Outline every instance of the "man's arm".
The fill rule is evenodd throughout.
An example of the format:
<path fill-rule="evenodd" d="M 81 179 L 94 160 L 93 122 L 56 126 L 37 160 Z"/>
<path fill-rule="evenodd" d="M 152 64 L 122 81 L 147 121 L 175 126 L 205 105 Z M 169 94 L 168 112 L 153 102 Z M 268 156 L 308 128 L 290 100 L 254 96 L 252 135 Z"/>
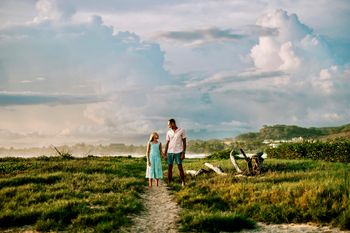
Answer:
<path fill-rule="evenodd" d="M 165 147 L 164 155 L 164 159 L 167 159 L 167 154 L 169 143 L 169 141 L 167 141 Z"/>

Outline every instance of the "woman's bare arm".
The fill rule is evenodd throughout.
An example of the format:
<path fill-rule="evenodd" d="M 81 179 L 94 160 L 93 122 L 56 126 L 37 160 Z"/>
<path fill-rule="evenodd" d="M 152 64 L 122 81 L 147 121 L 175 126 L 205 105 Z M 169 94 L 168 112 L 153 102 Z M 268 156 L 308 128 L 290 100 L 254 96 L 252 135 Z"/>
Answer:
<path fill-rule="evenodd" d="M 148 143 L 147 146 L 146 155 L 147 163 L 150 167 L 149 152 L 150 154 L 150 143 Z"/>

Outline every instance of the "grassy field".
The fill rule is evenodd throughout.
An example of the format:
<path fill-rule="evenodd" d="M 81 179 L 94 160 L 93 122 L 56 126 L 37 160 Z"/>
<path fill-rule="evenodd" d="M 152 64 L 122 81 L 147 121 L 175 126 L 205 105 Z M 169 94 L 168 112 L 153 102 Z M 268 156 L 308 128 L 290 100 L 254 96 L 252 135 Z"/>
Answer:
<path fill-rule="evenodd" d="M 266 159 L 265 164 L 265 171 L 262 175 L 255 177 L 235 177 L 235 171 L 229 160 L 211 160 L 212 164 L 221 166 L 228 174 L 228 176 L 219 176 L 214 173 L 206 174 L 194 178 L 188 177 L 188 185 L 184 189 L 176 184 L 172 185 L 173 192 L 178 202 L 182 208 L 181 223 L 183 231 L 205 231 L 214 232 L 238 230 L 242 228 L 254 228 L 254 221 L 269 223 L 302 223 L 311 222 L 330 225 L 350 230 L 350 164 L 335 163 L 306 160 L 286 160 Z M 204 160 L 187 160 L 185 164 L 186 169 L 197 170 L 204 167 Z"/>
<path fill-rule="evenodd" d="M 89 158 L 77 159 L 51 158 L 43 157 L 27 159 L 7 158 L 0 159 L 0 230 L 27 225 L 32 229 L 46 231 L 93 232 L 115 232 L 122 226 L 130 224 L 129 214 L 140 212 L 143 207 L 140 196 L 146 183 L 144 178 L 145 166 L 143 159 L 127 158 Z"/>
<path fill-rule="evenodd" d="M 246 228 L 254 228 L 257 221 L 268 223 L 300 223 L 311 222 L 335 226 L 345 229 L 350 229 L 350 164 L 304 160 L 287 160 L 267 159 L 264 164 L 265 168 L 263 175 L 255 177 L 236 177 L 232 164 L 228 160 L 209 160 L 212 164 L 221 166 L 228 175 L 220 177 L 214 173 L 205 174 L 194 178 L 187 176 L 187 185 L 181 188 L 176 169 L 174 167 L 175 182 L 170 185 L 171 190 L 182 209 L 180 223 L 182 231 L 208 232 L 231 231 Z M 141 196 L 147 183 L 144 177 L 145 173 L 145 160 L 134 158 L 91 157 L 78 159 L 41 157 L 28 159 L 6 158 L 0 159 L 0 231 L 28 225 L 30 229 L 42 231 L 97 232 L 116 232 L 122 227 L 131 224 L 130 214 L 138 214 L 143 208 Z M 187 159 L 184 163 L 185 170 L 205 168 L 204 163 L 208 159 Z"/>

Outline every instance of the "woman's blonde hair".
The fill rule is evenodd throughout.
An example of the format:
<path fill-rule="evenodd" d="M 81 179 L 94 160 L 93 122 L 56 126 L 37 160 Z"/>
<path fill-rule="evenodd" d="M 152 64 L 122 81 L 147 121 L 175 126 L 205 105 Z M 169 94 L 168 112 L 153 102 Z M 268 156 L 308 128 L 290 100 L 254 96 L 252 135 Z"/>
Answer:
<path fill-rule="evenodd" d="M 157 132 L 152 132 L 150 135 L 149 142 L 153 142 L 154 140 L 154 138 L 157 134 L 158 138 L 159 136 Z"/>

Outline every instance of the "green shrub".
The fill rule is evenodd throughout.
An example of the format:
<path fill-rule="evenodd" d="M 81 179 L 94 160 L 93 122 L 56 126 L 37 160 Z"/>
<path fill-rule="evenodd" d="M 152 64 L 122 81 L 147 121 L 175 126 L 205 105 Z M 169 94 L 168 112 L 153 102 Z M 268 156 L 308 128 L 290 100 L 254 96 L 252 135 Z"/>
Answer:
<path fill-rule="evenodd" d="M 334 162 L 341 162 L 350 163 L 350 141 L 344 140 L 339 141 L 319 142 L 321 141 L 311 142 L 306 141 L 298 143 L 284 143 L 276 148 L 268 148 L 266 151 L 269 158 L 288 159 L 307 159 L 320 160 Z"/>
<path fill-rule="evenodd" d="M 248 218 L 242 216 L 235 213 L 215 212 L 206 213 L 193 211 L 196 212 L 191 214 L 183 217 L 181 231 L 210 232 L 223 232 L 221 231 L 230 232 L 234 232 L 239 231 L 243 229 L 254 229 L 256 226 L 255 222 Z"/>
<path fill-rule="evenodd" d="M 232 149 L 224 149 L 226 150 L 217 151 L 211 154 L 206 158 L 208 159 L 229 159 L 230 154 L 231 150 Z M 234 150 L 234 155 L 236 155 L 239 153 L 235 151 Z"/>

